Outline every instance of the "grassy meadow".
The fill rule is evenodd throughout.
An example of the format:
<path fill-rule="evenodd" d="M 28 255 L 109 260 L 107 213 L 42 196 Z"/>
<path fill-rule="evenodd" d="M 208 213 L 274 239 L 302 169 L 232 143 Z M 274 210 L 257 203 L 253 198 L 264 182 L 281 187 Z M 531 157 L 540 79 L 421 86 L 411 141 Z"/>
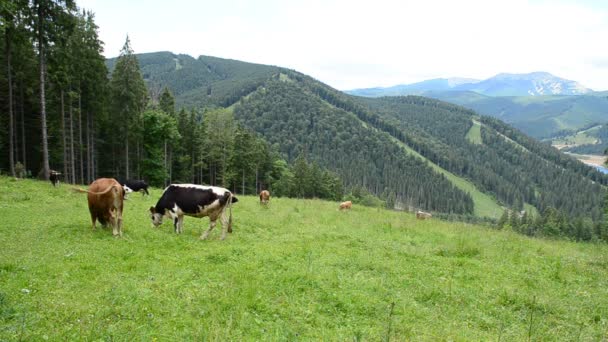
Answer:
<path fill-rule="evenodd" d="M 219 225 L 206 242 L 198 239 L 209 220 L 186 217 L 183 235 L 176 235 L 169 220 L 159 228 L 152 228 L 147 212 L 162 192 L 155 188 L 147 198 L 133 193 L 125 204 L 123 238 L 113 238 L 109 228 L 91 231 L 86 195 L 71 193 L 67 184 L 54 189 L 49 182 L 0 178 L 0 341 L 27 340 L 107 340 L 130 341 L 230 340 L 239 341 L 275 340 L 426 341 L 521 341 L 607 340 L 608 336 L 608 246 L 536 239 L 462 223 L 443 222 L 438 220 L 417 221 L 412 214 L 357 206 L 349 212 L 339 212 L 335 202 L 273 198 L 269 208 L 260 207 L 255 196 L 241 196 L 233 208 L 234 232 L 224 241 L 219 241 Z"/>

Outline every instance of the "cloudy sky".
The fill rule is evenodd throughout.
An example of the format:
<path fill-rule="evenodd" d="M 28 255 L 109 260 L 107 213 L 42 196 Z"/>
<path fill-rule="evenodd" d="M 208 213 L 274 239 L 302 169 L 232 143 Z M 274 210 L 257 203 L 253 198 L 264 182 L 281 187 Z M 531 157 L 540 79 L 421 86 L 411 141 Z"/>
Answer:
<path fill-rule="evenodd" d="M 247 1 L 243 0 L 200 1 L 194 0 L 76 0 L 79 7 L 91 10 L 95 13 L 101 39 L 105 42 L 105 57 L 116 57 L 128 34 L 136 53 L 163 51 L 188 54 L 192 56 L 207 55 L 286 67 L 308 74 L 338 89 L 349 89 L 410 83 L 432 78 L 451 77 L 487 78 L 502 72 L 519 73 L 547 71 L 561 77 L 575 80 L 595 90 L 608 90 L 608 0 L 457 0 L 372 0 L 306 0 L 302 1 L 272 0 Z"/>

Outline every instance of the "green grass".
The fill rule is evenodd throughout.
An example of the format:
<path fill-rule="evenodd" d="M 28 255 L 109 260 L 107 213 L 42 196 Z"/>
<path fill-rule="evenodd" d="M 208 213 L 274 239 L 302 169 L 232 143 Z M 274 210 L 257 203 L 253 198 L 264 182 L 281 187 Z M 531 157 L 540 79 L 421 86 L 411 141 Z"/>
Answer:
<path fill-rule="evenodd" d="M 482 144 L 481 130 L 481 126 L 480 122 L 473 120 L 473 124 L 467 133 L 465 137 L 468 141 L 474 144 Z"/>
<path fill-rule="evenodd" d="M 457 188 L 470 194 L 474 203 L 474 215 L 480 217 L 489 217 L 498 219 L 502 214 L 504 210 L 497 202 L 494 198 L 478 190 L 473 183 L 450 172 L 433 163 L 408 146 L 394 138 L 392 139 L 410 154 L 427 161 L 434 170 L 442 174 Z"/>
<path fill-rule="evenodd" d="M 54 189 L 48 182 L 16 181 L 1 177 L 0 189 L 0 340 L 95 340 L 148 341 L 215 340 L 219 341 L 298 340 L 486 341 L 557 340 L 602 340 L 608 338 L 608 247 L 601 245 L 532 239 L 507 231 L 494 231 L 484 227 L 435 220 L 417 221 L 411 214 L 356 206 L 349 212 L 339 212 L 333 202 L 273 198 L 268 210 L 259 206 L 254 196 L 243 196 L 233 209 L 235 232 L 220 242 L 216 230 L 206 242 L 198 240 L 201 230 L 209 224 L 207 219 L 186 218 L 184 234 L 175 235 L 169 222 L 157 229 L 152 228 L 146 210 L 161 194 L 155 189 L 149 198 L 134 193 L 125 205 L 123 238 L 112 238 L 110 229 L 91 231 L 85 195 L 70 193 L 66 185 Z"/>

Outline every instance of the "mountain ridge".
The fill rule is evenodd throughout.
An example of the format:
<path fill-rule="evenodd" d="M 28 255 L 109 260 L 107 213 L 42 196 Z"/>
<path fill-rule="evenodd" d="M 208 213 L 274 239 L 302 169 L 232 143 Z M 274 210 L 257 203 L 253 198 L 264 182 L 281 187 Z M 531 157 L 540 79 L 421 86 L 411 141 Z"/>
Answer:
<path fill-rule="evenodd" d="M 347 189 L 363 188 L 384 199 L 410 207 L 449 213 L 472 215 L 475 205 L 469 195 L 435 169 L 428 166 L 432 163 L 469 182 L 503 206 L 519 210 L 531 204 L 541 212 L 552 205 L 575 216 L 582 212 L 596 220 L 601 216 L 598 204 L 603 196 L 600 184 L 608 184 L 608 178 L 549 147 L 529 139 L 512 127 L 459 106 L 425 97 L 385 98 L 374 99 L 350 96 L 294 70 L 205 56 L 195 59 L 188 56 L 162 53 L 139 55 L 140 64 L 147 82 L 154 87 L 167 87 L 174 92 L 178 106 L 189 108 L 230 107 L 239 123 L 263 137 L 289 162 L 303 154 L 312 161 L 341 175 Z M 476 120 L 484 124 L 478 133 L 481 144 L 471 144 L 466 136 Z M 391 139 L 395 139 L 425 158 L 410 157 L 405 150 Z M 538 174 L 544 172 L 562 185 L 555 187 Z M 524 154 L 515 145 L 503 141 L 507 137 L 532 152 Z M 584 196 L 566 195 L 575 193 L 571 186 L 584 190 Z M 186 71 L 191 78 L 177 77 Z M 570 196 L 571 200 L 565 203 L 560 199 Z"/>
<path fill-rule="evenodd" d="M 344 91 L 352 95 L 376 97 L 383 96 L 418 95 L 426 91 L 452 90 L 457 91 L 472 91 L 489 96 L 523 96 L 554 95 L 578 95 L 589 94 L 594 92 L 577 82 L 558 77 L 546 72 L 541 71 L 521 74 L 513 73 L 500 73 L 487 79 L 480 80 L 456 77 L 452 78 L 437 78 L 409 84 L 401 84 L 389 87 L 363 88 Z"/>

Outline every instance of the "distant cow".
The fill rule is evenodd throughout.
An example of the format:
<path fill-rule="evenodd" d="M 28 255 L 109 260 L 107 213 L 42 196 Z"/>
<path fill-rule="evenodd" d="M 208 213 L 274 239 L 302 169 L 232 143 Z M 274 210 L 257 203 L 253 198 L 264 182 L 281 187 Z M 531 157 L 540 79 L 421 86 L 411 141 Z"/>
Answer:
<path fill-rule="evenodd" d="M 352 207 L 352 201 L 344 201 L 346 202 L 342 202 L 339 206 L 339 210 L 350 210 Z"/>
<path fill-rule="evenodd" d="M 425 212 L 418 210 L 416 213 L 416 218 L 422 220 L 424 220 L 432 217 L 432 214 L 427 212 Z"/>
<path fill-rule="evenodd" d="M 155 206 L 150 208 L 151 217 L 153 225 L 157 227 L 161 224 L 164 216 L 171 217 L 173 220 L 175 232 L 179 234 L 183 231 L 183 223 L 184 215 L 195 217 L 203 217 L 208 216 L 210 220 L 209 229 L 202 233 L 200 239 L 206 239 L 216 224 L 216 219 L 221 218 L 222 228 L 221 240 L 225 239 L 227 232 L 232 232 L 232 212 L 231 214 L 232 203 L 236 203 L 238 200 L 230 191 L 224 188 L 211 186 L 205 186 L 193 184 L 172 184 L 166 188 Z"/>
<path fill-rule="evenodd" d="M 114 236 L 122 236 L 122 218 L 123 208 L 124 190 L 121 184 L 113 178 L 100 178 L 91 183 L 88 190 L 74 188 L 75 191 L 88 193 L 88 204 L 92 222 L 92 229 L 96 230 L 96 219 L 105 227 L 108 223 L 112 226 Z"/>
<path fill-rule="evenodd" d="M 148 184 L 143 180 L 124 180 L 126 181 L 121 181 L 120 183 L 125 189 L 129 188 L 133 192 L 142 192 L 142 195 L 149 195 L 148 188 Z"/>
<path fill-rule="evenodd" d="M 51 170 L 50 169 L 49 175 L 49 179 L 55 188 L 57 184 L 58 182 L 59 184 L 59 175 L 61 175 L 61 173 L 57 171 Z"/>
<path fill-rule="evenodd" d="M 259 196 L 260 198 L 260 204 L 265 205 L 266 205 L 269 203 L 270 197 L 270 192 L 266 190 L 262 190 L 264 191 L 261 191 Z"/>

